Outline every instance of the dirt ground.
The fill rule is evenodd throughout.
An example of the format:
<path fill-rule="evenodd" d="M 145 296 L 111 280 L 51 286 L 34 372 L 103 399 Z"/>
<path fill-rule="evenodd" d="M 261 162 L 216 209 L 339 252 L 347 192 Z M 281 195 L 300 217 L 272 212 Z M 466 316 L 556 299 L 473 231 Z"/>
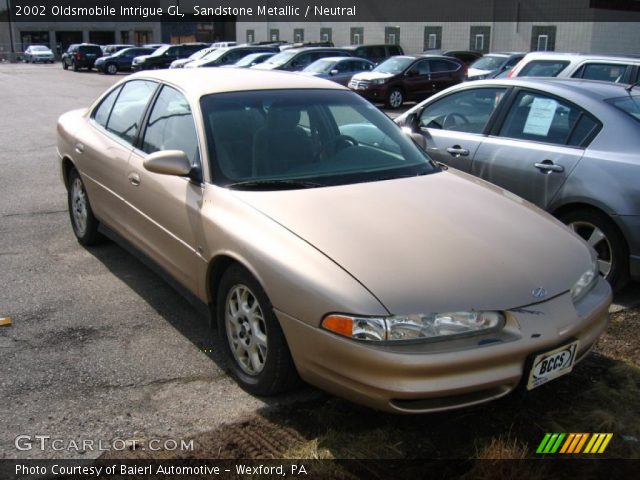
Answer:
<path fill-rule="evenodd" d="M 456 411 L 417 416 L 399 416 L 380 413 L 327 395 L 319 400 L 263 411 L 240 422 L 229 423 L 216 430 L 194 437 L 196 449 L 188 454 L 163 453 L 162 458 L 182 459 L 191 458 L 224 459 L 338 459 L 363 460 L 370 459 L 403 460 L 405 465 L 417 465 L 410 460 L 459 459 L 463 475 L 468 478 L 495 478 L 496 468 L 507 469 L 504 474 L 510 476 L 510 469 L 517 468 L 517 462 L 502 462 L 487 464 L 486 459 L 535 459 L 541 457 L 534 452 L 546 432 L 613 432 L 613 438 L 605 452 L 596 458 L 619 459 L 640 459 L 640 308 L 613 313 L 609 328 L 599 341 L 593 353 L 576 367 L 573 373 L 531 392 L 517 391 L 500 400 L 476 407 Z M 527 462 L 525 478 L 543 478 L 548 472 L 549 462 Z M 350 478 L 350 463 L 330 462 L 333 470 L 325 476 Z M 130 452 L 126 458 L 152 458 L 145 451 Z"/>

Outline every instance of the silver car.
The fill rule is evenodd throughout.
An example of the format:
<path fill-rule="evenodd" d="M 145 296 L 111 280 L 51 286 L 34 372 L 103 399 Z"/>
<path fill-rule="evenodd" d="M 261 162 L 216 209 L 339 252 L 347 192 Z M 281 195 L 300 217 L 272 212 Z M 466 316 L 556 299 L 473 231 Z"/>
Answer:
<path fill-rule="evenodd" d="M 30 45 L 24 52 L 24 61 L 28 63 L 46 62 L 50 63 L 54 63 L 54 54 L 48 47 L 40 45 Z"/>
<path fill-rule="evenodd" d="M 616 288 L 624 286 L 628 279 L 640 280 L 640 116 L 640 91 L 632 86 L 575 79 L 509 79 L 479 81 L 453 87 L 417 105 L 395 121 L 420 134 L 429 154 L 438 161 L 496 184 L 545 209 L 567 224 L 590 244 L 598 253 L 600 273 Z"/>

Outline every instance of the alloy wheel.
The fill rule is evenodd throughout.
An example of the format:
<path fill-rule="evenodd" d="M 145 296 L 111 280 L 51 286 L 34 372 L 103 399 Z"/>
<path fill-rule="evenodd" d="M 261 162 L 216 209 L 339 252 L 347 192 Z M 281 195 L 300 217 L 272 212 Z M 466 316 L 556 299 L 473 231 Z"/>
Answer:
<path fill-rule="evenodd" d="M 582 238 L 597 252 L 598 260 L 598 266 L 600 274 L 606 278 L 609 274 L 611 270 L 613 260 L 612 247 L 609 240 L 601 229 L 591 223 L 584 221 L 577 221 L 569 223 L 569 227 Z"/>
<path fill-rule="evenodd" d="M 225 306 L 225 317 L 227 337 L 231 351 L 237 363 L 246 374 L 254 376 L 260 374 L 264 368 L 268 352 L 268 343 L 265 319 L 259 303 L 256 297 L 246 285 L 235 285 L 228 293 Z"/>
<path fill-rule="evenodd" d="M 79 236 L 84 235 L 86 231 L 88 214 L 86 193 L 80 178 L 75 178 L 71 186 L 71 199 L 72 215 L 75 229 Z"/>

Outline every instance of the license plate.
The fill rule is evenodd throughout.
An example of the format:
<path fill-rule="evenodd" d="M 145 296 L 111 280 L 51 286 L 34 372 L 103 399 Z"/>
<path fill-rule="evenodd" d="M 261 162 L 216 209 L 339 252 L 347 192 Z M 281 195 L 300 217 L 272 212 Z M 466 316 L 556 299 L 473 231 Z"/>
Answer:
<path fill-rule="evenodd" d="M 532 365 L 527 385 L 527 390 L 531 390 L 563 375 L 570 373 L 574 365 L 579 342 L 575 341 L 571 343 L 548 352 L 543 353 L 535 357 Z"/>

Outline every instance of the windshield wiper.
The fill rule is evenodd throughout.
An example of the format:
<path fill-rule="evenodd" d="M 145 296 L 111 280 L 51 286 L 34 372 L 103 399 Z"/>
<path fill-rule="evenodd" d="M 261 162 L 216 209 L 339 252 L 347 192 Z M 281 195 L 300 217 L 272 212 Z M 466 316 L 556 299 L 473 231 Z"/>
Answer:
<path fill-rule="evenodd" d="M 233 183 L 226 186 L 226 188 L 233 189 L 250 189 L 278 190 L 301 189 L 322 187 L 326 185 L 307 181 L 297 180 L 287 180 L 266 179 L 262 180 L 252 180 Z"/>

